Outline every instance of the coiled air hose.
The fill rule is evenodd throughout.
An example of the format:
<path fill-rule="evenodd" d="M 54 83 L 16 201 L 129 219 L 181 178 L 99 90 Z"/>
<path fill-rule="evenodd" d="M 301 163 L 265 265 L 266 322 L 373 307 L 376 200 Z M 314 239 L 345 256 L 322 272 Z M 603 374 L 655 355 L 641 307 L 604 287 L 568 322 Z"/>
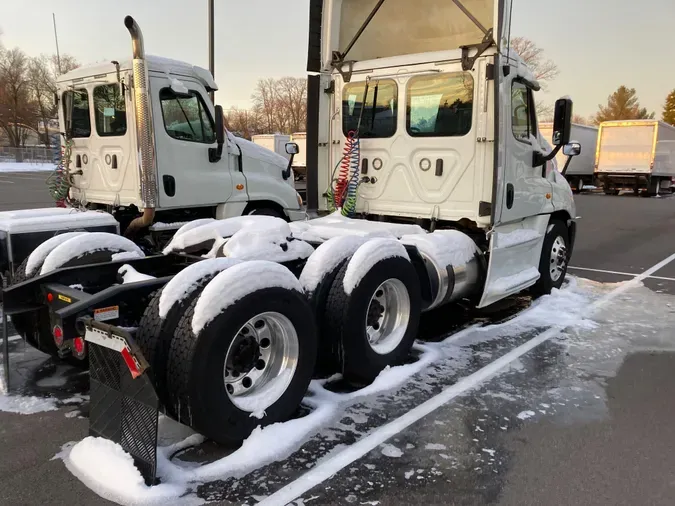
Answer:
<path fill-rule="evenodd" d="M 70 177 L 69 166 L 71 162 L 72 140 L 66 139 L 62 148 L 55 149 L 55 154 L 54 161 L 57 167 L 48 178 L 46 182 L 50 194 L 55 201 L 58 207 L 66 207 L 66 204 L 70 204 L 69 192 L 72 185 Z"/>

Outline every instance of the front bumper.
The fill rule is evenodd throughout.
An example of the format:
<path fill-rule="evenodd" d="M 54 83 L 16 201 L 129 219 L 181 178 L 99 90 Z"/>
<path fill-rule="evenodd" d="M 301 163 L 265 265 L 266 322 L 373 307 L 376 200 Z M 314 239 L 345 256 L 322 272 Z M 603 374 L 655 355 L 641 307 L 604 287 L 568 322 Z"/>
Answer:
<path fill-rule="evenodd" d="M 295 210 L 291 209 L 285 209 L 284 211 L 290 221 L 304 221 L 309 219 L 309 218 L 305 209 L 299 209 Z"/>

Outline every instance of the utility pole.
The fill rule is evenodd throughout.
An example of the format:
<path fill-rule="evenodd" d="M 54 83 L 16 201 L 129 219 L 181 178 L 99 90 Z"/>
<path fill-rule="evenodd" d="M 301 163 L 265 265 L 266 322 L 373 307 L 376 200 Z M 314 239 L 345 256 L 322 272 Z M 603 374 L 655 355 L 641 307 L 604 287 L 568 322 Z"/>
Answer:
<path fill-rule="evenodd" d="M 214 0 L 208 0 L 208 20 L 209 44 L 208 42 L 209 50 L 209 69 L 215 81 L 215 77 L 214 44 Z M 212 102 L 215 103 L 215 93 L 212 91 L 210 95 Z"/>
<path fill-rule="evenodd" d="M 60 56 L 57 33 L 55 17 L 55 13 L 53 13 L 53 21 L 55 40 L 56 45 L 57 65 L 59 76 L 61 73 Z"/>

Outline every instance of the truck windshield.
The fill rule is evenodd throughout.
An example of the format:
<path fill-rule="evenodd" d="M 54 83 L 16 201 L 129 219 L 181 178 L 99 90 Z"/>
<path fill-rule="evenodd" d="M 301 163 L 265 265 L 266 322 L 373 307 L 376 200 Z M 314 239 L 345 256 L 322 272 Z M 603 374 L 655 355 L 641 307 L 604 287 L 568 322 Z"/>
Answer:
<path fill-rule="evenodd" d="M 91 132 L 91 125 L 89 109 L 89 99 L 87 90 L 83 89 L 77 89 L 73 90 L 69 90 L 63 93 L 63 102 L 66 133 L 72 138 L 85 138 L 90 136 Z"/>
<path fill-rule="evenodd" d="M 396 131 L 398 105 L 397 101 L 398 87 L 394 80 L 380 80 L 370 82 L 364 106 L 364 94 L 366 90 L 366 82 L 348 84 L 344 87 L 342 104 L 343 130 L 345 137 L 351 131 L 358 131 L 360 138 L 387 138 L 393 136 Z"/>

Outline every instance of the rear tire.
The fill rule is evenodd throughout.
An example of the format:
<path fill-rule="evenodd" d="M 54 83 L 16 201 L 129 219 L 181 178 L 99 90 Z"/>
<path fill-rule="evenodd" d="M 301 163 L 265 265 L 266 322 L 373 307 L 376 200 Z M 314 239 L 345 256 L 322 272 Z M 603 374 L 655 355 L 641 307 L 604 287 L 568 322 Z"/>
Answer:
<path fill-rule="evenodd" d="M 163 319 L 160 317 L 159 306 L 163 289 L 156 292 L 147 307 L 141 319 L 135 339 L 148 363 L 154 379 L 154 383 L 158 398 L 170 415 L 177 416 L 169 399 L 167 388 L 167 363 L 172 342 L 177 331 L 178 326 L 183 315 L 193 302 L 200 294 L 203 289 L 218 273 L 204 277 L 181 301 L 174 304 Z"/>
<path fill-rule="evenodd" d="M 169 397 L 178 420 L 219 443 L 229 445 L 238 444 L 250 435 L 255 427 L 287 420 L 293 416 L 302 401 L 312 377 L 316 356 L 316 327 L 311 309 L 302 294 L 294 290 L 279 287 L 260 289 L 239 299 L 206 325 L 196 337 L 192 331 L 192 319 L 198 298 L 194 299 L 181 319 L 171 346 L 167 366 L 167 378 Z M 272 314 L 284 325 L 278 328 L 267 322 L 260 329 L 269 328 L 273 334 L 265 342 L 250 325 Z M 278 362 L 271 358 L 259 368 L 262 352 L 267 349 L 270 357 L 279 352 L 285 358 Z M 256 369 L 263 371 L 260 377 L 246 386 L 243 382 Z M 262 389 L 257 396 L 250 396 L 253 388 L 271 388 L 275 394 L 267 396 Z M 266 384 L 260 379 L 265 376 L 264 367 L 271 367 Z M 284 365 L 295 362 L 293 371 Z M 272 329 L 284 328 L 276 334 Z M 238 369 L 230 373 L 231 366 Z M 232 386 L 233 393 L 227 391 Z"/>
<path fill-rule="evenodd" d="M 421 297 L 419 280 L 414 266 L 405 258 L 393 257 L 378 261 L 349 294 L 345 293 L 343 283 L 349 263 L 343 264 L 332 284 L 327 300 L 324 318 L 324 339 L 328 339 L 332 349 L 332 355 L 337 362 L 338 369 L 346 379 L 357 382 L 371 382 L 386 367 L 403 363 L 408 356 L 418 331 L 421 308 Z"/>
<path fill-rule="evenodd" d="M 531 293 L 535 296 L 550 294 L 554 288 L 559 289 L 562 285 L 566 276 L 569 258 L 569 233 L 567 227 L 564 222 L 556 220 L 551 222 L 552 227 L 545 237 L 542 249 L 539 268 L 540 277 L 536 284 L 531 288 Z"/>

